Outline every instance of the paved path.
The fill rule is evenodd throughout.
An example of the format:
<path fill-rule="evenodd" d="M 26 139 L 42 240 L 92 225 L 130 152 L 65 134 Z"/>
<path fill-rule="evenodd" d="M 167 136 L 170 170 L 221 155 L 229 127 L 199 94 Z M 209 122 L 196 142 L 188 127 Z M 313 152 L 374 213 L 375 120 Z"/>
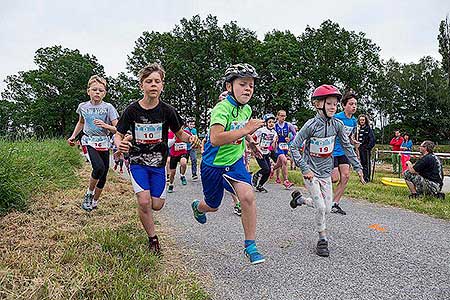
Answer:
<path fill-rule="evenodd" d="M 314 252 L 317 236 L 314 225 L 314 212 L 312 208 L 302 207 L 292 210 L 289 206 L 290 192 L 279 185 L 268 184 L 269 194 L 257 194 L 258 219 L 257 244 L 266 257 L 266 263 L 252 266 L 243 255 L 243 234 L 239 216 L 233 215 L 231 197 L 227 194 L 218 213 L 209 213 L 206 225 L 198 224 L 193 218 L 191 208 L 192 199 L 201 197 L 201 183 L 189 181 L 187 186 L 182 186 L 177 178 L 175 182 L 175 192 L 168 195 L 166 206 L 158 215 L 164 225 L 172 227 L 177 245 L 185 252 L 185 261 L 190 269 L 206 279 L 204 285 L 214 299 L 450 299 L 450 222 L 395 208 L 377 205 L 362 201 L 344 200 L 342 206 L 349 212 L 347 216 L 331 214 L 329 218 L 329 238 L 331 254 L 329 258 L 318 257 Z"/>

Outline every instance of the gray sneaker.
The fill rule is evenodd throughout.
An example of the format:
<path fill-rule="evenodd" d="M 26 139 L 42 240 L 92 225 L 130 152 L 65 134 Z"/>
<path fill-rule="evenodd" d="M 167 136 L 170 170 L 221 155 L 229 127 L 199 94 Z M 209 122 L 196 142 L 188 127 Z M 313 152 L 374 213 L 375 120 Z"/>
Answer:
<path fill-rule="evenodd" d="M 85 210 L 89 212 L 92 211 L 93 207 L 92 208 L 93 194 L 90 194 L 86 193 L 83 200 L 82 205 L 81 207 Z"/>

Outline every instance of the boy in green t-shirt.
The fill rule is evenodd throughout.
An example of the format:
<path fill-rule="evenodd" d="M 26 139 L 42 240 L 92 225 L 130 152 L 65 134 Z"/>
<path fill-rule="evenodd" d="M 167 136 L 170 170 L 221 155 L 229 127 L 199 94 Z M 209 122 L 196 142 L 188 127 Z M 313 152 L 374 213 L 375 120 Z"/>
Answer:
<path fill-rule="evenodd" d="M 253 94 L 255 80 L 258 76 L 254 68 L 248 64 L 237 64 L 229 67 L 225 73 L 225 83 L 228 94 L 224 100 L 219 102 L 211 112 L 211 120 L 209 132 L 202 157 L 201 170 L 201 177 L 203 188 L 204 200 L 194 200 L 192 204 L 195 219 L 202 224 L 206 222 L 206 212 L 216 212 L 221 203 L 225 189 L 240 199 L 242 211 L 242 221 L 245 238 L 245 254 L 249 257 L 251 264 L 257 264 L 265 261 L 264 256 L 258 252 L 255 241 L 256 229 L 256 204 L 255 197 L 251 183 L 251 177 L 244 165 L 243 156 L 245 149 L 244 137 L 248 141 L 251 149 L 257 157 L 262 155 L 251 136 L 256 130 L 264 125 L 264 120 L 250 119 L 252 111 L 248 103 Z"/>

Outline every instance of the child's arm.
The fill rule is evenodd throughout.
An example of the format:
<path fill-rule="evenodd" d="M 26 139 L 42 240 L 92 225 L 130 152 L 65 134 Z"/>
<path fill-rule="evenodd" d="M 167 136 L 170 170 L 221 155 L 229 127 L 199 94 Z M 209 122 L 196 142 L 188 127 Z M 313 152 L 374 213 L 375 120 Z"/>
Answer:
<path fill-rule="evenodd" d="M 85 122 L 84 118 L 80 115 L 77 123 L 72 134 L 67 140 L 70 146 L 74 146 L 75 144 L 74 140 L 76 137 L 80 132 L 83 128 Z"/>
<path fill-rule="evenodd" d="M 107 124 L 101 120 L 95 118 L 94 123 L 97 127 L 100 127 L 108 130 L 112 133 L 115 134 L 116 132 L 116 126 L 118 122 L 118 119 L 116 119 L 112 121 L 111 122 L 112 125 Z"/>
<path fill-rule="evenodd" d="M 247 135 L 247 134 L 251 134 L 264 125 L 264 121 L 257 119 L 250 119 L 244 127 L 236 130 L 229 131 L 225 131 L 224 125 L 216 124 L 212 125 L 210 129 L 210 141 L 213 146 L 220 146 L 231 143 Z"/>
<path fill-rule="evenodd" d="M 191 143 L 192 147 L 193 148 L 197 148 L 200 146 L 200 142 L 201 142 L 197 135 L 193 135 L 189 134 L 182 129 L 184 128 L 180 128 L 177 132 L 175 132 L 176 137 L 177 137 L 184 142 L 189 143 Z"/>

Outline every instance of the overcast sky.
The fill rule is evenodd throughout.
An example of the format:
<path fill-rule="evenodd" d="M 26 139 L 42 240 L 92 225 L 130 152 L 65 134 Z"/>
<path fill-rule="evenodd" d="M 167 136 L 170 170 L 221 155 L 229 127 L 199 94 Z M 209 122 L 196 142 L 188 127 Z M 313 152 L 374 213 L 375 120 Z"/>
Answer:
<path fill-rule="evenodd" d="M 218 17 L 220 25 L 234 21 L 240 26 L 255 31 L 261 40 L 267 32 L 274 29 L 290 31 L 296 35 L 300 35 L 307 25 L 318 28 L 324 20 L 330 19 L 338 23 L 347 30 L 361 31 L 381 48 L 381 57 L 387 59 L 393 57 L 398 61 L 406 63 L 417 62 L 419 58 L 428 55 L 440 60 L 437 38 L 439 24 L 450 12 L 450 0 L 370 1 L 342 0 L 338 1 L 266 0 L 226 0 L 219 1 L 211 0 L 115 1 L 98 0 L 56 1 L 44 0 L 16 1 L 0 0 L 0 92 L 6 87 L 3 81 L 7 75 L 35 68 L 33 58 L 35 51 L 42 47 L 58 45 L 94 55 L 105 68 L 107 75 L 114 76 L 118 73 L 125 70 L 127 55 L 131 53 L 135 42 L 144 31 L 168 32 L 183 18 L 190 18 L 198 13 L 203 19 L 210 14 Z"/>

